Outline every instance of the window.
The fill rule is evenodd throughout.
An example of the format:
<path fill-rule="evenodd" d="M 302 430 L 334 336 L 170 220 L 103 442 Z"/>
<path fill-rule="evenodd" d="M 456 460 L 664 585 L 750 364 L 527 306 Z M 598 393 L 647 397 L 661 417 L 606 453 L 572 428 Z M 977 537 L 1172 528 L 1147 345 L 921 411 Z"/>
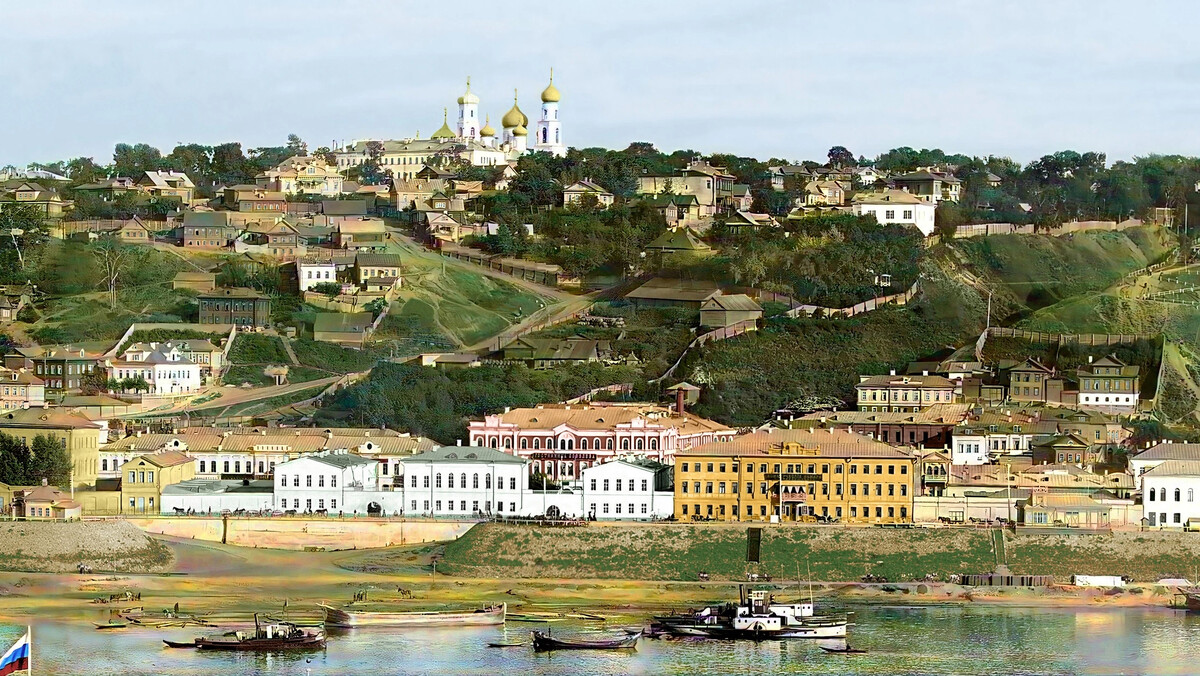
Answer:
<path fill-rule="evenodd" d="M 623 480 L 621 479 L 616 479 L 615 484 L 615 490 L 619 493 L 622 489 Z"/>
<path fill-rule="evenodd" d="M 293 477 L 293 487 L 299 487 L 300 478 L 298 474 Z"/>
<path fill-rule="evenodd" d="M 516 490 L 516 477 L 510 477 L 509 482 L 509 490 Z M 515 511 L 515 507 L 509 510 L 511 511 Z"/>
<path fill-rule="evenodd" d="M 435 503 L 435 507 L 436 511 L 442 511 L 442 501 L 438 499 Z"/>
<path fill-rule="evenodd" d="M 447 473 L 447 488 L 454 488 L 455 486 L 454 475 L 451 473 Z"/>
<path fill-rule="evenodd" d="M 648 481 L 647 479 L 643 479 L 642 481 L 641 479 L 641 491 L 644 491 L 642 492 L 648 491 Z"/>
<path fill-rule="evenodd" d="M 1177 502 L 1181 501 L 1181 491 L 1178 487 L 1174 491 L 1174 501 Z"/>
<path fill-rule="evenodd" d="M 136 481 L 136 472 L 130 470 L 129 475 L 129 482 L 131 483 L 135 483 Z"/>
<path fill-rule="evenodd" d="M 318 487 L 322 487 L 323 488 L 325 484 L 325 475 L 318 475 Z"/>
<path fill-rule="evenodd" d="M 849 473 L 852 474 L 857 474 L 857 466 L 853 465 L 851 465 L 849 469 L 850 469 Z"/>
<path fill-rule="evenodd" d="M 490 474 L 485 474 L 485 489 L 492 489 L 492 478 Z"/>
<path fill-rule="evenodd" d="M 710 494 L 714 493 L 713 492 L 713 482 L 706 482 L 705 489 L 705 493 Z"/>
<path fill-rule="evenodd" d="M 305 502 L 305 510 L 311 512 L 312 510 L 312 499 L 306 499 Z"/>
<path fill-rule="evenodd" d="M 604 478 L 603 483 L 603 490 L 606 491 L 606 492 L 610 490 L 610 480 Z"/>
<path fill-rule="evenodd" d="M 681 482 L 681 492 L 684 493 L 688 493 L 688 483 L 686 482 Z M 594 488 L 594 480 L 593 482 L 593 490 Z"/>
<path fill-rule="evenodd" d="M 465 489 L 467 486 L 467 478 L 465 473 L 460 474 L 460 481 L 461 487 Z"/>
<path fill-rule="evenodd" d="M 474 475 L 473 473 L 473 483 L 472 488 L 477 489 L 479 488 L 479 476 L 476 472 Z"/>
<path fill-rule="evenodd" d="M 602 513 L 604 514 L 608 514 L 609 512 L 609 503 L 603 503 L 602 508 Z"/>
<path fill-rule="evenodd" d="M 307 474 L 306 479 L 306 487 L 312 487 L 312 476 Z"/>

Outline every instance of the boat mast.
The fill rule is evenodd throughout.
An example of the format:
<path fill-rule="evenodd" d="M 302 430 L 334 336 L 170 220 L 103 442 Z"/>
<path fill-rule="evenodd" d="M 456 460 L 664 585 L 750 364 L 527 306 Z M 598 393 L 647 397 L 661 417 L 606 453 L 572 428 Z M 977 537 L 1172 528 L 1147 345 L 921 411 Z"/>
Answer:
<path fill-rule="evenodd" d="M 815 604 L 813 600 L 810 559 L 806 558 L 806 565 L 808 581 L 808 585 L 810 604 L 814 606 L 814 614 L 815 612 Z"/>

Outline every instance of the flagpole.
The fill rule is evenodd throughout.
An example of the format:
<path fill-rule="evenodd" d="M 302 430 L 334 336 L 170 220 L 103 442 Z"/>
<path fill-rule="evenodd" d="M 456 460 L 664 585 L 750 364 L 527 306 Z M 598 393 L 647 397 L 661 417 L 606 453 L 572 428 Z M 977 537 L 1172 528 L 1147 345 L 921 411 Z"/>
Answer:
<path fill-rule="evenodd" d="M 27 625 L 28 647 L 29 655 L 27 660 L 28 674 L 32 675 L 33 671 L 32 667 L 33 663 L 32 632 L 32 628 L 31 625 Z"/>

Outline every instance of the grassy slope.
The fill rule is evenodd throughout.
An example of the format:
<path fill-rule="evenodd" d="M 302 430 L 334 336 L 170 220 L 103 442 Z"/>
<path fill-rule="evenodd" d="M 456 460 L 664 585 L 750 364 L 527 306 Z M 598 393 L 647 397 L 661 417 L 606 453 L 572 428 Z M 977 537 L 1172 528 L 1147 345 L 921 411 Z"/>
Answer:
<path fill-rule="evenodd" d="M 556 577 L 664 580 L 693 580 L 698 570 L 708 571 L 714 579 L 744 579 L 747 571 L 765 572 L 777 578 L 795 579 L 798 567 L 811 566 L 812 578 L 826 581 L 855 580 L 868 571 L 896 580 L 938 574 L 989 572 L 996 564 L 991 532 L 962 529 L 917 529 L 906 531 L 861 528 L 766 526 L 763 531 L 761 566 L 746 563 L 746 526 L 702 525 L 653 525 L 592 527 L 577 529 L 549 529 L 480 524 L 458 540 L 447 544 L 437 570 L 451 575 L 474 577 Z M 1065 582 L 1072 574 L 1128 574 L 1141 581 L 1191 574 L 1200 543 L 1179 533 L 1118 533 L 1110 535 L 1008 535 L 1005 548 L 1010 568 L 1017 573 L 1050 574 Z"/>

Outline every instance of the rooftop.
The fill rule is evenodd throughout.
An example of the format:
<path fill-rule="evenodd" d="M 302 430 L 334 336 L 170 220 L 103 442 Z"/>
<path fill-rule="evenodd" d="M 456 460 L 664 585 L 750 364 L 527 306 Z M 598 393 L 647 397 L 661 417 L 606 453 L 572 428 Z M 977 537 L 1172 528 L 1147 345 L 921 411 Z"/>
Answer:
<path fill-rule="evenodd" d="M 736 437 L 729 441 L 710 443 L 676 452 L 676 456 L 760 456 L 777 455 L 784 444 L 793 443 L 804 448 L 818 450 L 818 457 L 898 459 L 912 460 L 913 456 L 900 449 L 848 430 L 829 429 L 818 431 L 811 428 L 804 430 L 782 430 L 770 429 Z"/>
<path fill-rule="evenodd" d="M 413 456 L 405 462 L 466 462 L 516 464 L 522 464 L 526 461 L 514 455 L 494 449 L 476 446 L 445 446 Z"/>

